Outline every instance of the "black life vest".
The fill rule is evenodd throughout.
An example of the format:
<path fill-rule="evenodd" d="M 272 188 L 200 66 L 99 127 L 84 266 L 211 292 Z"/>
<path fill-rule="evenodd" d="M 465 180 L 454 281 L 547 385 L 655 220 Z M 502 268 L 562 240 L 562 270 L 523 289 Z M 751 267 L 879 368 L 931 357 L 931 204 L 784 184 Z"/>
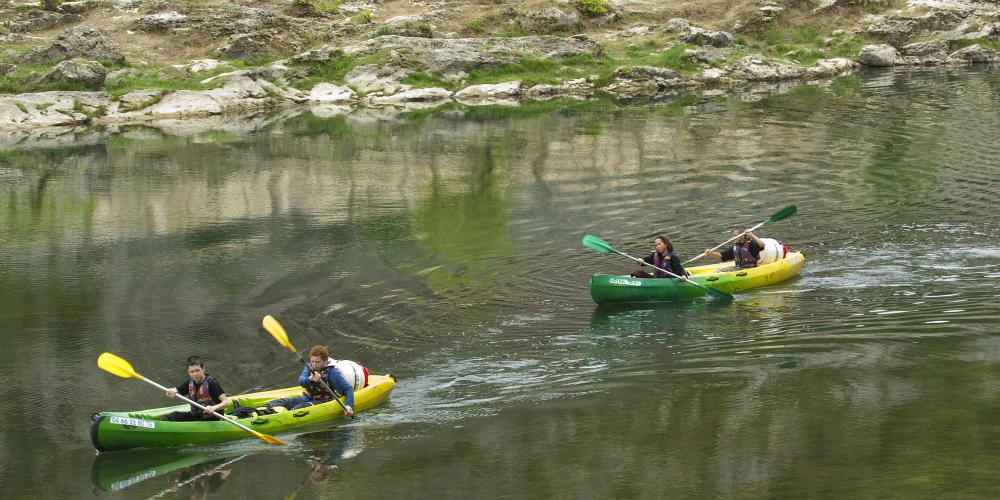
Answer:
<path fill-rule="evenodd" d="M 333 385 L 329 378 L 330 371 L 336 369 L 333 365 L 328 365 L 318 372 L 320 376 L 322 383 L 318 382 L 310 381 L 310 386 L 307 390 L 309 398 L 315 401 L 320 402 L 329 401 L 334 397 L 324 388 L 323 383 L 324 383 L 333 390 Z"/>
<path fill-rule="evenodd" d="M 204 380 L 198 387 L 192 378 L 188 380 L 188 398 L 204 406 L 211 406 L 220 402 L 215 400 L 211 396 L 209 388 L 212 377 L 206 374 Z M 202 409 L 192 405 L 191 410 L 192 414 L 197 415 L 205 414 Z"/>
<path fill-rule="evenodd" d="M 733 254 L 736 267 L 741 269 L 748 268 L 752 268 L 757 266 L 758 256 L 751 251 L 751 245 L 753 244 L 753 240 L 749 240 L 743 243 L 734 243 L 733 248 Z"/>

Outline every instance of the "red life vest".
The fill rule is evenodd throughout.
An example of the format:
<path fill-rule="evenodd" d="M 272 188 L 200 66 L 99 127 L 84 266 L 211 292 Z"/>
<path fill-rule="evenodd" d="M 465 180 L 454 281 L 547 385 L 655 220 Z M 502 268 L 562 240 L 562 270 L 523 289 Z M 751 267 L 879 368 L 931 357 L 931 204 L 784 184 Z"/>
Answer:
<path fill-rule="evenodd" d="M 188 384 L 188 397 L 192 400 L 204 406 L 209 406 L 217 404 L 220 402 L 212 398 L 209 388 L 210 382 L 212 379 L 207 373 L 202 383 L 197 387 L 193 379 L 189 379 Z M 196 415 L 205 413 L 202 409 L 192 405 L 191 412 Z"/>

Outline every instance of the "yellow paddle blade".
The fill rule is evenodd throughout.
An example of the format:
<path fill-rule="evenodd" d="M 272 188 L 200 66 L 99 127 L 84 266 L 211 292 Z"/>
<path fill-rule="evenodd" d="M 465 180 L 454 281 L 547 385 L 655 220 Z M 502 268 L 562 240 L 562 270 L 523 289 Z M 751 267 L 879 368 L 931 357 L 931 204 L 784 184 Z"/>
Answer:
<path fill-rule="evenodd" d="M 252 431 L 254 435 L 269 444 L 278 445 L 287 445 L 287 443 L 275 437 L 255 431 Z"/>
<path fill-rule="evenodd" d="M 118 356 L 109 352 L 104 352 L 99 357 L 97 363 L 100 368 L 114 375 L 124 378 L 135 378 L 142 379 L 143 377 L 138 374 L 129 362 Z"/>
<path fill-rule="evenodd" d="M 286 331 L 274 317 L 270 315 L 266 315 L 262 321 L 262 325 L 277 342 L 295 354 L 296 350 L 289 340 Z"/>

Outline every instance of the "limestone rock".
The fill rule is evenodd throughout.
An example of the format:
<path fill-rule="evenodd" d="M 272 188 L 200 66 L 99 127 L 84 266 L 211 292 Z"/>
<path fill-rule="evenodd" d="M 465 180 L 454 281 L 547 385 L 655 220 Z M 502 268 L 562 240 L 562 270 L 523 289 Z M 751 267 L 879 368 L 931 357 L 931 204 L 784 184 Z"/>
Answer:
<path fill-rule="evenodd" d="M 816 78 L 824 78 L 842 75 L 848 73 L 856 67 L 857 63 L 847 58 L 831 58 L 817 61 L 814 66 L 807 68 L 806 73 L 809 77 Z"/>
<path fill-rule="evenodd" d="M 44 83 L 67 82 L 79 85 L 85 88 L 92 89 L 100 89 L 103 85 L 107 75 L 107 71 L 102 64 L 96 61 L 88 60 L 75 59 L 61 62 L 40 78 L 39 81 Z"/>
<path fill-rule="evenodd" d="M 600 46 L 585 36 L 580 35 L 564 38 L 553 36 L 533 36 L 509 38 L 427 39 L 387 35 L 364 41 L 358 44 L 342 48 L 327 46 L 294 56 L 292 60 L 298 62 L 318 62 L 345 55 L 362 57 L 378 53 L 387 54 L 388 64 L 399 67 L 416 67 L 430 72 L 449 76 L 479 68 L 494 68 L 502 65 L 519 63 L 525 55 L 548 59 L 556 59 L 585 54 L 602 54 Z"/>
<path fill-rule="evenodd" d="M 521 81 L 511 81 L 497 84 L 485 84 L 469 86 L 455 93 L 454 98 L 462 102 L 479 102 L 509 100 L 521 96 Z"/>
<path fill-rule="evenodd" d="M 520 22 L 523 27 L 530 32 L 539 34 L 566 33 L 574 33 L 578 32 L 581 26 L 581 19 L 578 13 L 574 10 L 569 11 L 569 13 L 563 11 L 556 7 L 549 7 L 539 11 L 529 12 L 520 18 Z"/>
<path fill-rule="evenodd" d="M 268 54 L 268 47 L 263 35 L 244 34 L 233 35 L 226 43 L 217 49 L 219 56 L 230 59 L 260 57 Z"/>
<path fill-rule="evenodd" d="M 76 14 L 70 13 L 67 14 L 38 9 L 33 9 L 21 13 L 8 23 L 8 28 L 11 32 L 20 33 L 46 30 L 61 24 L 67 24 L 76 23 L 82 21 L 82 17 Z"/>
<path fill-rule="evenodd" d="M 167 33 L 177 28 L 184 26 L 188 16 L 174 11 L 141 16 L 133 20 L 130 26 L 132 30 L 152 33 Z"/>
<path fill-rule="evenodd" d="M 389 96 L 372 97 L 371 102 L 376 105 L 403 105 L 409 103 L 438 103 L 448 99 L 452 96 L 452 92 L 442 88 L 431 87 L 433 88 L 412 89 Z"/>
<path fill-rule="evenodd" d="M 754 82 L 771 82 L 791 79 L 803 76 L 804 70 L 800 68 L 794 67 L 771 61 L 765 61 L 757 57 L 751 56 L 747 56 L 734 63 L 729 69 L 729 76 L 735 79 Z"/>
<path fill-rule="evenodd" d="M 963 61 L 969 63 L 985 63 L 993 61 L 996 57 L 996 53 L 983 48 L 978 43 L 970 46 L 960 49 L 950 54 L 949 58 L 953 60 Z"/>
<path fill-rule="evenodd" d="M 372 65 L 357 66 L 349 71 L 345 76 L 345 83 L 360 92 L 368 94 L 376 93 L 387 94 L 393 94 L 403 90 L 409 90 L 410 86 L 399 82 L 413 71 L 403 68 L 392 68 L 372 64 Z"/>
<path fill-rule="evenodd" d="M 323 82 L 316 85 L 311 89 L 307 97 L 309 101 L 322 102 L 343 102 L 350 101 L 355 96 L 354 92 L 351 88 Z"/>
<path fill-rule="evenodd" d="M 23 62 L 31 64 L 49 62 L 79 57 L 97 60 L 106 60 L 125 65 L 125 58 L 122 54 L 119 45 L 105 36 L 100 31 L 89 27 L 78 26 L 64 30 L 52 44 L 35 47 L 28 51 L 19 59 Z"/>
<path fill-rule="evenodd" d="M 668 32 L 679 33 L 686 32 L 690 25 L 690 21 L 686 19 L 682 18 L 671 18 L 664 26 L 664 30 Z"/>
<path fill-rule="evenodd" d="M 202 92 L 181 90 L 165 94 L 162 100 L 157 103 L 142 110 L 144 114 L 159 115 L 205 115 L 218 114 L 222 112 L 222 107 L 210 96 Z"/>
<path fill-rule="evenodd" d="M 870 25 L 866 31 L 870 35 L 895 42 L 905 40 L 915 35 L 919 25 L 918 21 L 912 19 L 899 17 L 886 17 Z"/>
<path fill-rule="evenodd" d="M 732 45 L 734 39 L 731 33 L 720 31 L 713 31 L 693 26 L 689 26 L 685 34 L 682 36 L 682 40 L 688 43 L 701 46 L 708 45 L 716 47 L 727 47 Z"/>
<path fill-rule="evenodd" d="M 868 66 L 882 67 L 895 65 L 899 60 L 899 53 L 892 45 L 881 44 L 875 45 L 867 45 L 860 50 L 857 61 L 862 64 Z"/>

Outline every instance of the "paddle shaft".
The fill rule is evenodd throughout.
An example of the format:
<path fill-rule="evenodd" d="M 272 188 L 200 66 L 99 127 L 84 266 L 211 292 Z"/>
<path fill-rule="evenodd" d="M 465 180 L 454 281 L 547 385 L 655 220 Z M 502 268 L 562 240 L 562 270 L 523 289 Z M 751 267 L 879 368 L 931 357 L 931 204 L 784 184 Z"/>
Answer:
<path fill-rule="evenodd" d="M 209 470 L 196 475 L 185 481 L 178 483 L 175 487 L 167 489 L 153 496 L 149 497 L 149 500 L 162 497 L 170 493 L 176 493 L 176 490 L 202 477 L 219 472 L 225 467 L 242 459 L 248 456 L 250 454 L 245 454 L 219 465 Z"/>
<path fill-rule="evenodd" d="M 347 409 L 346 404 L 339 400 L 340 395 L 334 390 L 325 382 L 321 378 L 320 381 L 324 389 L 325 389 L 332 395 L 334 400 L 342 407 L 346 415 Z M 311 373 L 319 373 L 312 368 L 311 364 L 302 357 L 302 355 L 295 351 L 299 358 L 305 366 L 309 369 Z M 351 420 L 355 418 L 352 413 L 350 416 Z"/>
<path fill-rule="evenodd" d="M 180 394 L 176 394 L 177 397 L 190 404 L 197 407 L 210 414 L 239 427 L 255 435 L 259 434 L 258 432 L 214 411 L 210 410 L 206 407 Z M 155 382 L 144 377 L 140 379 L 164 391 L 168 391 L 169 389 Z"/>
<path fill-rule="evenodd" d="M 766 224 L 766 221 L 752 227 L 741 233 L 710 249 L 711 252 L 743 236 L 748 233 L 753 231 Z M 684 265 L 699 259 L 705 256 L 705 253 L 702 253 L 682 263 Z"/>
<path fill-rule="evenodd" d="M 674 278 L 680 279 L 681 277 L 671 272 L 644 261 L 643 260 L 643 265 L 648 266 L 665 273 L 670 276 Z M 712 292 L 721 292 L 709 289 L 709 288 L 698 283 L 685 278 L 683 281 L 699 287 L 707 291 L 711 295 L 716 295 Z M 622 256 L 630 259 L 634 261 L 639 260 L 636 258 L 631 256 L 617 250 L 612 249 L 612 251 Z"/>

